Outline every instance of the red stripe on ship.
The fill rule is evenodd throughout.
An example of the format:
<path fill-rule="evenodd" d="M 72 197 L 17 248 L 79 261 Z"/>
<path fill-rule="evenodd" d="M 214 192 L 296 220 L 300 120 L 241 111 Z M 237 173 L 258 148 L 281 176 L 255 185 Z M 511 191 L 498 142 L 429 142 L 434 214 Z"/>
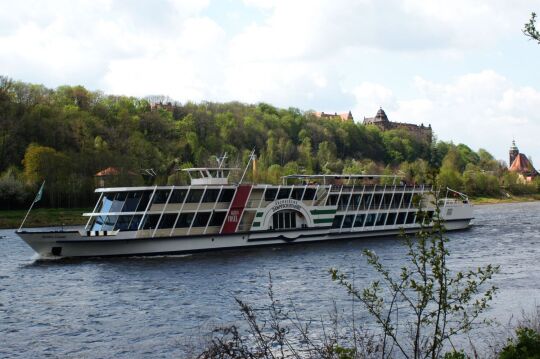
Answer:
<path fill-rule="evenodd" d="M 232 233 L 236 232 L 237 227 L 240 220 L 245 207 L 247 201 L 250 194 L 252 185 L 240 185 L 237 189 L 230 208 L 227 214 L 225 223 L 222 229 L 221 233 Z"/>

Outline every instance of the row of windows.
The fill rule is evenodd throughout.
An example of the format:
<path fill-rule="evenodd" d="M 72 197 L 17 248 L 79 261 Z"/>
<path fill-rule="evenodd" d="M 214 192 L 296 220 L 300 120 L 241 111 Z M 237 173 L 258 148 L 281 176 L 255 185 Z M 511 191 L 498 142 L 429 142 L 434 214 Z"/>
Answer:
<path fill-rule="evenodd" d="M 169 197 L 169 204 L 193 203 L 205 202 L 206 203 L 225 202 L 231 202 L 233 198 L 235 190 L 231 188 L 226 188 L 220 191 L 220 189 L 207 189 L 205 192 L 204 189 L 174 189 L 171 194 L 171 190 L 157 190 L 154 195 L 152 203 L 157 204 L 161 204 L 166 203 Z M 104 193 L 101 200 L 101 204 L 98 210 L 99 213 L 120 212 L 142 212 L 146 210 L 151 196 L 153 192 L 151 189 L 144 191 L 122 192 L 110 192 Z"/>
<path fill-rule="evenodd" d="M 315 199 L 316 192 L 316 188 L 310 187 L 294 187 L 296 188 L 288 187 L 280 188 L 279 189 L 275 188 L 267 188 L 264 194 L 265 201 L 271 202 L 275 200 L 284 199 L 289 199 L 302 200 L 306 201 Z"/>
<path fill-rule="evenodd" d="M 333 194 L 328 197 L 327 205 L 337 205 L 339 210 L 345 210 L 348 206 L 349 210 L 362 209 L 391 208 L 408 208 L 414 196 L 410 193 L 402 193 L 374 194 L 370 193 L 360 194 L 352 194 L 348 193 L 346 194 Z"/>
<path fill-rule="evenodd" d="M 416 212 L 401 212 L 397 213 L 393 212 L 394 213 L 381 213 L 377 214 L 373 213 L 367 214 L 358 214 L 355 219 L 355 215 L 335 215 L 332 225 L 332 228 L 350 228 L 354 227 L 357 228 L 361 227 L 401 225 L 415 223 L 416 216 Z M 430 211 L 426 214 L 425 222 L 430 223 L 434 212 Z"/>
<path fill-rule="evenodd" d="M 226 211 L 215 212 L 183 213 L 179 215 L 177 213 L 171 214 L 163 214 L 160 222 L 160 214 L 152 214 L 145 216 L 141 229 L 162 229 L 198 227 L 215 226 L 221 227 L 226 216 Z M 90 230 L 97 231 L 113 230 L 130 231 L 137 230 L 142 219 L 142 215 L 122 215 L 118 216 L 100 216 L 96 217 Z"/>

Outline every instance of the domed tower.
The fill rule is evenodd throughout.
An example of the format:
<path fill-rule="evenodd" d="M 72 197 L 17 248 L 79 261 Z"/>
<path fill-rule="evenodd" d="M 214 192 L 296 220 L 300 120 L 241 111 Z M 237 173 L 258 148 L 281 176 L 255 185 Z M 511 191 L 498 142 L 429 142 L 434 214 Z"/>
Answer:
<path fill-rule="evenodd" d="M 515 140 L 513 140 L 509 152 L 509 162 L 508 166 L 510 167 L 514 161 L 515 159 L 519 154 L 519 150 L 516 145 L 515 142 Z"/>

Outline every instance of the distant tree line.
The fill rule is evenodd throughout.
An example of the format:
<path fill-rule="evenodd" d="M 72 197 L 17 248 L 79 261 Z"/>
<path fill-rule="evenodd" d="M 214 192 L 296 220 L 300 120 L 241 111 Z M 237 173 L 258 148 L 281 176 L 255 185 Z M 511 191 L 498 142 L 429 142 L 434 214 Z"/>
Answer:
<path fill-rule="evenodd" d="M 504 164 L 497 162 L 485 149 L 475 152 L 465 145 L 434 140 L 430 143 L 404 130 L 381 131 L 376 127 L 335 119 L 321 119 L 295 108 L 281 109 L 268 104 L 218 103 L 211 102 L 176 104 L 170 109 L 152 107 L 148 100 L 134 97 L 115 96 L 89 91 L 81 86 L 62 86 L 52 90 L 41 85 L 24 83 L 0 76 L 0 203 L 2 208 L 19 208 L 28 205 L 41 182 L 46 179 L 44 205 L 58 207 L 90 206 L 94 200 L 95 174 L 106 167 L 113 167 L 121 171 L 108 182 L 113 185 L 158 184 L 183 184 L 187 180 L 178 169 L 190 166 L 215 165 L 215 156 L 227 152 L 230 165 L 244 167 L 251 149 L 255 148 L 257 153 L 257 172 L 250 175 L 252 181 L 277 183 L 282 175 L 294 173 L 400 173 L 410 182 L 429 183 L 438 178 L 441 183 L 474 195 L 498 195 L 503 185 L 512 193 L 537 192 L 536 186 L 520 184 L 516 176 L 507 172 Z M 144 176 L 144 169 L 153 169 L 158 176 Z"/>

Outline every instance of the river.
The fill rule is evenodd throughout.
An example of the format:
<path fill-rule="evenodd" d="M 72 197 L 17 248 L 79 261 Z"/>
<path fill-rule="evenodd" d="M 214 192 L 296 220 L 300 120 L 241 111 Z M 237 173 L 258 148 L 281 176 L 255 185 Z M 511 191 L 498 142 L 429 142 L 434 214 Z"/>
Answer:
<path fill-rule="evenodd" d="M 346 292 L 330 280 L 328 269 L 333 266 L 355 274 L 357 285 L 361 286 L 375 278 L 373 271 L 366 264 L 360 252 L 366 248 L 374 250 L 390 268 L 397 269 L 403 264 L 404 248 L 396 238 L 388 238 L 278 247 L 181 256 L 163 257 L 68 260 L 38 260 L 32 250 L 10 230 L 0 230 L 0 358 L 61 357 L 65 358 L 140 357 L 184 357 L 187 350 L 200 340 L 201 335 L 216 325 L 230 323 L 238 319 L 240 315 L 234 297 L 238 297 L 258 307 L 267 302 L 268 273 L 272 273 L 275 296 L 283 300 L 291 300 L 303 317 L 320 318 L 328 313 L 334 300 L 340 308 L 350 308 L 350 302 Z M 532 310 L 540 301 L 540 202 L 476 206 L 475 224 L 469 231 L 449 233 L 450 265 L 456 268 L 473 268 L 490 263 L 501 266 L 501 272 L 492 282 L 500 288 L 487 315 L 504 323 L 513 315 L 519 317 L 521 310 Z"/>

